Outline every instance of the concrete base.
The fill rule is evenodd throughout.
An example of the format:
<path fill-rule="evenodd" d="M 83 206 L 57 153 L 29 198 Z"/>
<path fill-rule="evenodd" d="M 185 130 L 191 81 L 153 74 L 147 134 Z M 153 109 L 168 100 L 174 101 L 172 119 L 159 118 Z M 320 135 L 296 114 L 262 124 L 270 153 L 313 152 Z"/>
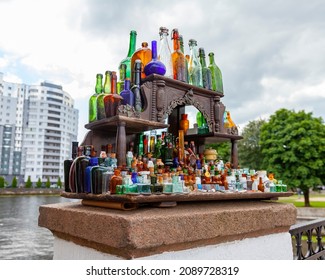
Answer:
<path fill-rule="evenodd" d="M 209 201 L 211 202 L 179 203 L 175 208 L 160 208 L 144 207 L 131 211 L 125 211 L 84 206 L 79 202 L 40 206 L 39 225 L 48 228 L 56 236 L 54 256 L 57 259 L 68 259 L 97 258 L 97 254 L 88 252 L 89 248 L 94 249 L 99 252 L 98 259 L 137 259 L 141 258 L 164 259 L 211 259 L 263 259 L 292 259 L 291 239 L 288 232 L 291 225 L 296 223 L 296 209 L 293 205 L 266 201 Z M 82 253 L 85 247 L 88 249 L 86 254 Z M 67 241 L 71 246 L 67 246 Z M 63 246 L 59 245 L 63 242 Z"/>
<path fill-rule="evenodd" d="M 241 240 L 191 249 L 179 251 L 167 252 L 160 254 L 139 258 L 136 259 L 141 260 L 292 260 L 293 256 L 291 242 L 291 235 L 288 233 L 279 233 L 253 238 L 249 238 Z M 108 254 L 86 247 L 55 237 L 54 244 L 54 260 L 122 260 L 124 259 L 114 255 Z"/>

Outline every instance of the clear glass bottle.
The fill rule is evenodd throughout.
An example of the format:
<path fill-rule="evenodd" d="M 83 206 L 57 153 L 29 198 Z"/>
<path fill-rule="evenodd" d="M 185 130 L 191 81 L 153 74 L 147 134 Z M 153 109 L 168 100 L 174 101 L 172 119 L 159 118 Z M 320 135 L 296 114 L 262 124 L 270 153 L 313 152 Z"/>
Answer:
<path fill-rule="evenodd" d="M 105 108 L 104 97 L 105 99 L 106 95 L 110 95 L 111 93 L 111 71 L 106 71 L 105 74 L 105 79 L 103 93 L 99 94 L 97 97 L 97 120 L 103 119 L 106 117 Z"/>
<path fill-rule="evenodd" d="M 126 68 L 125 77 L 130 78 L 131 78 L 131 58 L 136 48 L 136 40 L 137 32 L 131 29 L 129 43 L 129 47 L 127 57 L 122 60 L 119 65 L 119 72 L 123 64 L 127 65 L 126 66 Z"/>
<path fill-rule="evenodd" d="M 203 87 L 202 72 L 202 67 L 200 62 L 199 59 L 197 48 L 197 41 L 193 39 L 190 39 L 189 41 L 190 55 L 188 67 L 189 77 L 189 84 L 194 85 L 199 87 Z"/>
<path fill-rule="evenodd" d="M 165 66 L 166 67 L 166 71 L 165 76 L 169 78 L 173 78 L 172 63 L 171 54 L 171 50 L 169 46 L 168 39 L 168 32 L 169 30 L 165 27 L 160 27 L 159 33 L 160 37 L 159 48 L 158 54 L 158 58 Z"/>
<path fill-rule="evenodd" d="M 202 74 L 203 88 L 205 88 L 211 90 L 212 88 L 212 79 L 210 67 L 209 69 L 206 64 L 205 53 L 204 48 L 199 48 L 199 53 L 200 61 L 202 68 Z"/>
<path fill-rule="evenodd" d="M 130 104 L 128 105 L 133 106 L 134 106 L 134 94 L 130 89 L 130 79 L 126 78 L 124 81 L 124 89 L 120 94 L 120 96 L 124 99 L 120 102 L 124 105 Z"/>
<path fill-rule="evenodd" d="M 124 64 L 122 64 L 119 70 L 119 79 L 117 83 L 117 94 L 120 94 L 122 90 L 123 92 L 124 86 L 124 81 L 126 77 L 125 78 L 126 74 L 126 65 Z"/>
<path fill-rule="evenodd" d="M 162 76 L 166 73 L 166 68 L 164 64 L 160 61 L 158 60 L 157 55 L 157 41 L 153 40 L 151 43 L 152 56 L 152 60 L 144 67 L 144 72 L 146 76 L 153 74 L 163 75 Z"/>
<path fill-rule="evenodd" d="M 97 74 L 96 76 L 96 80 L 95 93 L 90 97 L 89 102 L 89 122 L 92 122 L 97 120 L 97 96 L 103 92 L 103 83 L 102 85 L 103 75 L 101 74 Z"/>
<path fill-rule="evenodd" d="M 142 79 L 146 77 L 145 73 L 144 72 L 144 67 L 151 61 L 152 57 L 152 52 L 150 48 L 148 47 L 148 43 L 146 42 L 142 42 L 142 47 L 136 50 L 132 56 L 131 61 L 131 70 L 132 68 L 131 77 L 131 81 L 134 85 L 135 81 L 135 74 L 133 71 L 135 66 L 135 62 L 136 60 L 140 60 L 141 62 L 141 77 Z"/>
<path fill-rule="evenodd" d="M 224 93 L 223 88 L 223 84 L 222 75 L 221 71 L 217 65 L 216 65 L 213 52 L 210 52 L 209 55 L 209 64 L 208 66 L 211 72 L 212 80 L 212 90 L 222 93 Z"/>
<path fill-rule="evenodd" d="M 173 44 L 173 48 L 174 50 L 172 54 L 173 77 L 173 79 L 178 80 L 185 82 L 186 82 L 185 73 L 185 57 L 180 48 L 179 33 L 177 29 L 173 29 L 172 34 Z"/>

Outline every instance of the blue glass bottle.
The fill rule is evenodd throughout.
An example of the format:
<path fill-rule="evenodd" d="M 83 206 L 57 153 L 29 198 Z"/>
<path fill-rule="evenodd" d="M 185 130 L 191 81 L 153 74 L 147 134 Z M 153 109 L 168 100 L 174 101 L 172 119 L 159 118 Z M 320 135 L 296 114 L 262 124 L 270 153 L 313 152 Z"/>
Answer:
<path fill-rule="evenodd" d="M 125 90 L 121 91 L 120 96 L 123 97 L 123 100 L 121 101 L 122 105 L 125 105 L 129 104 L 130 106 L 134 106 L 134 94 L 130 89 L 130 80 L 129 78 L 125 78 L 124 83 L 124 89 Z"/>
<path fill-rule="evenodd" d="M 98 158 L 96 157 L 91 157 L 89 161 L 89 165 L 86 169 L 85 172 L 85 192 L 87 193 L 91 193 L 92 191 L 92 169 L 97 166 L 98 166 Z"/>
<path fill-rule="evenodd" d="M 164 64 L 159 60 L 158 61 L 157 52 L 157 41 L 153 40 L 151 43 L 152 55 L 152 60 L 144 67 L 144 71 L 147 77 L 148 75 L 155 74 L 164 75 L 166 72 L 166 68 Z"/>

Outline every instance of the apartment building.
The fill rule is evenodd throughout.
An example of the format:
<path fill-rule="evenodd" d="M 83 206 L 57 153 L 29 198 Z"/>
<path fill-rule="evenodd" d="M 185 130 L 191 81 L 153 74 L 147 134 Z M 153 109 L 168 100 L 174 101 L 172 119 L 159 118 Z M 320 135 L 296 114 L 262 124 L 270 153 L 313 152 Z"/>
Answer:
<path fill-rule="evenodd" d="M 26 181 L 30 175 L 32 182 L 37 182 L 39 178 L 44 182 L 49 178 L 51 182 L 56 183 L 59 177 L 63 180 L 63 161 L 71 156 L 71 142 L 77 140 L 78 122 L 78 110 L 74 108 L 74 101 L 68 93 L 63 90 L 62 86 L 47 82 L 44 82 L 39 85 L 30 85 L 10 83 L 3 80 L 3 74 L 0 73 L 0 156 L 1 163 L 0 175 L 5 176 L 8 183 L 14 175 L 18 177 L 20 182 Z"/>

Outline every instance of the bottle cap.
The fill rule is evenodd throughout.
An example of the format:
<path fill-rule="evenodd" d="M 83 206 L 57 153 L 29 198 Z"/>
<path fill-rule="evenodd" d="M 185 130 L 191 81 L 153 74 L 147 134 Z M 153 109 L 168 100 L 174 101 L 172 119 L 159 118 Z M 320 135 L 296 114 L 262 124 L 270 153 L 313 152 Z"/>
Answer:
<path fill-rule="evenodd" d="M 190 39 L 189 41 L 189 45 L 195 45 L 196 46 L 197 45 L 197 41 L 194 39 Z"/>
<path fill-rule="evenodd" d="M 168 36 L 168 30 L 169 32 L 168 28 L 164 27 L 160 27 L 159 31 L 160 29 L 159 35 L 162 35 L 163 33 L 167 33 Z"/>

